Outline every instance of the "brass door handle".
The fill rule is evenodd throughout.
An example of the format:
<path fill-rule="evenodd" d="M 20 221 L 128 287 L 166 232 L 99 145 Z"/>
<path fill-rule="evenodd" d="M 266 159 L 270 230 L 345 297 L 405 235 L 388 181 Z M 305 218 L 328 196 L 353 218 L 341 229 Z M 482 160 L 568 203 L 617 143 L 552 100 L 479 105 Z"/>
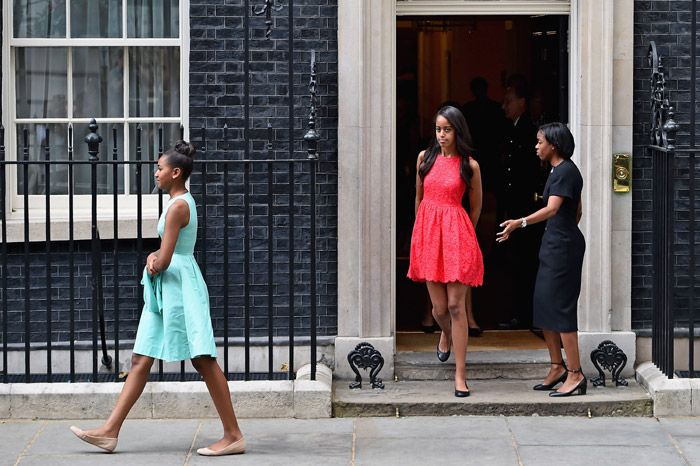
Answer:
<path fill-rule="evenodd" d="M 533 196 L 534 202 L 542 201 L 543 199 L 543 195 L 539 195 L 536 191 Z"/>

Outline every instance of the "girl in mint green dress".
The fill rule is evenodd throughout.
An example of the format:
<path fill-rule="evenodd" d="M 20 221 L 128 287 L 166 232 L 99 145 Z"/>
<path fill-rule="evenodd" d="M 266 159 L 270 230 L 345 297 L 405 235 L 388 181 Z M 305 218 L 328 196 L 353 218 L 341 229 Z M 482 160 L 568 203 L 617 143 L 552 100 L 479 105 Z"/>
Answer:
<path fill-rule="evenodd" d="M 189 359 L 206 384 L 223 425 L 224 434 L 222 438 L 208 447 L 196 450 L 200 455 L 215 456 L 244 453 L 245 443 L 234 413 L 227 381 L 215 359 L 217 354 L 211 322 L 207 287 L 193 254 L 197 232 L 196 205 L 185 184 L 193 168 L 194 146 L 184 141 L 178 141 L 175 146 L 160 157 L 155 175 L 156 185 L 171 196 L 158 222 L 158 232 L 161 239 L 161 248 L 148 256 L 141 283 L 144 285 L 144 305 L 134 346 L 131 370 L 109 419 L 99 428 L 86 431 L 74 426 L 70 429 L 82 440 L 110 452 L 116 448 L 118 434 L 128 413 L 143 391 L 154 360 L 177 361 Z"/>
<path fill-rule="evenodd" d="M 154 274 L 146 268 L 141 282 L 144 286 L 144 311 L 141 316 L 133 351 L 135 353 L 166 361 L 179 361 L 207 355 L 213 358 L 217 356 L 209 309 L 209 299 L 207 287 L 193 254 L 197 232 L 197 218 L 195 201 L 190 193 L 186 193 L 171 197 L 164 209 L 157 226 L 158 235 L 163 237 L 167 215 L 170 209 L 182 201 L 176 208 L 189 210 L 187 225 L 181 228 L 167 269 Z M 158 256 L 154 252 L 148 259 L 156 260 Z"/>

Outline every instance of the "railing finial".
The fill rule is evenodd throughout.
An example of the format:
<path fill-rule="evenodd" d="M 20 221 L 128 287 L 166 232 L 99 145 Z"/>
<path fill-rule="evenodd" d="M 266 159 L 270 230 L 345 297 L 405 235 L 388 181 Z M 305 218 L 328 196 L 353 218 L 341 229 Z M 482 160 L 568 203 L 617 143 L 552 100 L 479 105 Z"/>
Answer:
<path fill-rule="evenodd" d="M 651 40 L 647 57 L 651 72 L 650 88 L 651 94 L 650 98 L 652 110 L 651 118 L 650 141 L 652 145 L 663 147 L 669 150 L 675 150 L 675 134 L 678 130 L 679 126 L 673 117 L 674 115 L 673 107 L 670 105 L 666 90 L 666 80 L 665 71 L 663 63 L 663 57 L 659 55 L 655 42 Z"/>
<path fill-rule="evenodd" d="M 283 7 L 283 5 L 279 5 L 275 6 L 275 0 L 265 0 L 264 5 L 257 11 L 255 6 L 252 7 L 252 11 L 254 15 L 259 16 L 265 13 L 266 17 L 265 21 L 266 27 L 266 39 L 270 40 L 271 36 L 271 31 L 273 22 L 271 17 L 272 11 L 280 11 Z"/>
<path fill-rule="evenodd" d="M 311 69 L 309 85 L 310 97 L 310 110 L 308 122 L 308 130 L 304 137 L 304 140 L 307 146 L 308 159 L 318 159 L 317 151 L 318 141 L 320 139 L 320 135 L 316 130 L 316 78 L 316 65 L 315 50 L 312 50 L 310 68 Z"/>
<path fill-rule="evenodd" d="M 92 118 L 88 126 L 90 133 L 86 136 L 84 140 L 88 146 L 88 153 L 90 156 L 89 161 L 98 161 L 99 145 L 104 139 L 97 133 L 98 127 L 96 120 Z"/>

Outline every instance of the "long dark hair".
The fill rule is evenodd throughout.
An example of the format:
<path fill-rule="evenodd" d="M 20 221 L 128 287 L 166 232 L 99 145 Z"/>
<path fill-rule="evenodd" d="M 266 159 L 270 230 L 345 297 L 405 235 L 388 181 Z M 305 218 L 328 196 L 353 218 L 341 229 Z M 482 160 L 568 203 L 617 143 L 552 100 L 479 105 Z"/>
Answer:
<path fill-rule="evenodd" d="M 470 182 L 473 172 L 469 163 L 469 158 L 475 151 L 473 147 L 471 135 L 465 118 L 460 110 L 452 106 L 447 105 L 440 108 L 433 119 L 433 126 L 434 128 L 438 115 L 444 117 L 455 130 L 455 140 L 457 153 L 461 156 L 460 167 L 460 174 L 467 186 L 470 186 Z M 433 131 L 433 136 L 429 145 L 425 152 L 424 158 L 419 168 L 419 174 L 422 180 L 429 173 L 441 149 Z"/>

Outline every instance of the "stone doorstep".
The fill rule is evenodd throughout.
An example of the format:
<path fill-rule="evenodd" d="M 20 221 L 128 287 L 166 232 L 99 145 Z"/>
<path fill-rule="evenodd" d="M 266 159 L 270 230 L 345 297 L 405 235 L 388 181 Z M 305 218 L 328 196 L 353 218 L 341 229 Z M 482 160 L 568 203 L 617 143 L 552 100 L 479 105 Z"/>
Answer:
<path fill-rule="evenodd" d="M 668 379 L 652 362 L 648 361 L 638 364 L 636 378 L 638 383 L 646 389 L 654 400 L 654 416 L 700 416 L 700 379 L 680 378 Z"/>
<path fill-rule="evenodd" d="M 549 357 L 546 350 L 515 350 L 511 351 L 486 351 L 469 353 L 467 363 L 467 373 L 470 380 L 512 379 L 514 380 L 536 379 L 549 370 Z M 399 381 L 412 380 L 453 380 L 455 368 L 454 357 L 452 356 L 444 363 L 437 360 L 435 353 L 417 352 L 401 352 L 396 354 L 395 363 L 395 375 Z M 384 374 L 383 369 L 380 375 L 380 379 Z"/>
<path fill-rule="evenodd" d="M 123 383 L 47 383 L 25 384 L 18 383 L 0 385 L 0 419 L 103 419 L 108 416 L 122 388 Z M 331 416 L 331 398 L 330 369 L 318 364 L 318 380 L 306 380 L 304 374 L 296 381 L 258 381 L 228 382 L 237 417 L 244 418 L 327 418 Z M 193 382 L 149 382 L 141 396 L 129 414 L 130 418 L 149 419 L 218 417 L 204 382 Z"/>
<path fill-rule="evenodd" d="M 538 379 L 549 370 L 549 356 L 547 350 L 536 350 L 482 351 L 469 352 L 467 356 L 467 376 L 471 380 L 510 379 L 514 380 L 533 379 Z M 400 380 L 452 380 L 455 368 L 453 355 L 445 363 L 438 361 L 434 352 L 398 352 L 395 359 L 395 370 L 394 375 Z M 594 376 L 597 372 L 589 361 L 589 367 L 584 367 L 584 372 L 590 376 Z M 626 368 L 623 372 L 623 377 L 632 378 L 634 374 L 633 368 Z M 378 377 L 391 378 L 382 370 Z M 610 372 L 605 372 L 608 377 Z"/>
<path fill-rule="evenodd" d="M 397 412 L 401 416 L 493 415 L 592 416 L 652 416 L 653 408 L 651 398 L 641 386 L 631 380 L 629 387 L 613 387 L 608 380 L 608 387 L 594 388 L 589 384 L 587 395 L 555 399 L 549 397 L 547 392 L 533 391 L 532 386 L 538 381 L 528 380 L 470 380 L 469 385 L 472 393 L 470 397 L 462 399 L 454 397 L 453 381 L 411 381 L 385 382 L 385 390 L 371 389 L 365 378 L 362 389 L 349 389 L 347 381 L 336 380 L 334 384 L 333 415 L 339 417 L 374 416 L 396 416 Z"/>

